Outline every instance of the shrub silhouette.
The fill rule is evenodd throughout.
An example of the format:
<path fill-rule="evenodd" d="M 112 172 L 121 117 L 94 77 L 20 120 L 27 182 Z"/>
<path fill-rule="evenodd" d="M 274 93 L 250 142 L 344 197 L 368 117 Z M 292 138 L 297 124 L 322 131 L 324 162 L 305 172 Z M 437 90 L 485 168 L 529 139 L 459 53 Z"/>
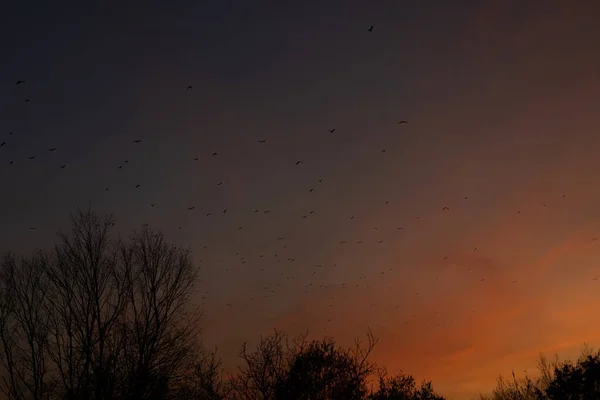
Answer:
<path fill-rule="evenodd" d="M 500 376 L 496 387 L 491 396 L 479 396 L 484 400 L 583 400 L 600 399 L 600 351 L 593 352 L 585 346 L 580 356 L 575 362 L 568 360 L 559 362 L 557 355 L 551 362 L 541 355 L 538 361 L 540 377 L 536 379 L 528 377 L 518 379 L 512 373 L 513 381 L 508 381 Z"/>

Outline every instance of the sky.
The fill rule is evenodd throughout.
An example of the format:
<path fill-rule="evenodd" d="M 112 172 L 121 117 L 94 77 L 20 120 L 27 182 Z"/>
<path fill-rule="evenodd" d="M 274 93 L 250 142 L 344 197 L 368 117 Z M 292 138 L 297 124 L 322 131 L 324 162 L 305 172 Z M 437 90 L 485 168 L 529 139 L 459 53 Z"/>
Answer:
<path fill-rule="evenodd" d="M 195 301 L 204 306 L 204 342 L 218 348 L 229 369 L 237 365 L 236 354 L 244 339 L 252 344 L 275 327 L 293 335 L 306 330 L 316 338 L 327 334 L 348 345 L 370 327 L 379 341 L 372 358 L 394 372 L 402 370 L 432 380 L 437 391 L 459 400 L 493 389 L 498 374 L 533 372 L 539 352 L 576 358 L 584 343 L 600 347 L 600 321 L 594 317 L 600 304 L 600 240 L 600 188 L 597 184 L 600 141 L 600 31 L 596 21 L 600 6 L 597 1 L 354 1 L 205 1 L 191 2 L 145 2 L 145 6 L 52 2 L 3 4 L 0 14 L 0 143 L 1 218 L 0 249 L 24 252 L 56 243 L 56 230 L 68 228 L 69 213 L 82 206 L 113 213 L 122 236 L 146 222 L 164 232 L 168 239 L 191 248 L 202 273 Z"/>

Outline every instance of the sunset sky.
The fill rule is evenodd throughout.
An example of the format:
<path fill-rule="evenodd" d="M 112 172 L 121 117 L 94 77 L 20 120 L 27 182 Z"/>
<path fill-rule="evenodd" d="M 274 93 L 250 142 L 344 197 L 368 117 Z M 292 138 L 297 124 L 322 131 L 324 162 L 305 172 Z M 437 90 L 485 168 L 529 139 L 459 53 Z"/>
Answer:
<path fill-rule="evenodd" d="M 600 197 L 600 34 L 598 1 L 421 1 L 243 1 L 209 0 L 194 2 L 146 2 L 144 6 L 92 6 L 87 2 L 30 4 L 16 1 L 0 9 L 0 142 L 7 142 L 0 149 L 0 249 L 21 252 L 52 245 L 77 206 L 114 213 L 121 236 L 147 222 L 175 242 L 192 248 L 195 261 L 203 266 L 196 302 L 204 305 L 204 342 L 218 348 L 228 367 L 235 366 L 238 348 L 245 339 L 252 344 L 275 327 L 293 335 L 308 329 L 312 337 L 330 335 L 347 345 L 369 327 L 380 340 L 373 357 L 394 372 L 402 370 L 432 381 L 439 393 L 461 400 L 492 389 L 499 374 L 533 372 L 539 352 L 575 358 L 584 344 L 600 347 L 600 264 Z"/>

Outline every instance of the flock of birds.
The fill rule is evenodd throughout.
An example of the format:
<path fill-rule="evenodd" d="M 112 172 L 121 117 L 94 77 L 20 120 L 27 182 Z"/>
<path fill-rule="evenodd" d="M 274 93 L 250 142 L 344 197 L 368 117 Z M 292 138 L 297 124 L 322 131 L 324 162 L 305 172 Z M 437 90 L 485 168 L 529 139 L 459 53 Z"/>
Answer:
<path fill-rule="evenodd" d="M 281 251 L 267 255 L 266 252 L 258 254 L 258 259 L 264 259 L 271 257 L 275 263 L 283 263 L 294 264 L 297 257 L 292 254 L 288 254 L 286 250 L 288 246 L 285 236 L 276 236 L 275 240 L 280 244 Z M 357 288 L 364 287 L 368 288 L 367 275 L 361 275 L 353 284 L 343 283 L 338 286 L 340 290 L 349 290 L 353 287 Z M 310 279 L 302 287 L 304 295 L 308 295 L 314 289 L 319 288 L 324 289 L 332 286 L 325 283 L 317 284 Z M 4 158 L 10 151 L 13 132 L 9 132 L 8 137 L 0 142 L 0 157 Z M 281 282 L 273 285 L 267 285 L 263 287 L 260 297 L 271 298 L 283 284 Z M 288 281 L 297 280 L 292 270 L 283 270 L 279 271 L 280 277 Z M 317 264 L 309 271 L 303 270 L 309 273 L 312 278 L 327 267 L 323 264 Z M 352 242 L 358 246 L 366 242 L 362 240 L 341 240 L 337 243 L 341 246 L 348 245 Z M 316 210 L 311 210 L 299 216 L 303 219 L 307 219 L 317 214 Z M 236 252 L 240 265 L 248 264 L 248 258 Z M 270 209 L 254 209 L 247 212 L 267 214 L 271 213 Z M 122 170 L 130 162 L 125 159 L 121 164 L 116 165 L 113 167 Z M 259 296 L 251 296 L 246 303 L 240 306 L 247 309 L 249 303 Z M 131 141 L 135 145 L 142 145 L 144 139 L 138 138 Z M 256 139 L 258 145 L 268 145 L 267 139 Z M 234 308 L 238 306 L 233 302 L 228 302 L 223 305 L 227 308 Z M 304 164 L 304 160 L 299 159 L 294 161 L 296 166 L 300 168 Z M 29 161 L 34 162 L 39 155 L 30 155 L 25 162 Z M 331 136 L 336 132 L 336 128 L 330 126 L 327 130 Z M 219 152 L 207 153 L 207 157 L 219 157 Z M 187 211 L 192 212 L 196 210 L 196 205 L 188 205 Z M 443 205 L 441 212 L 452 212 L 451 208 Z M 393 267 L 388 270 L 377 271 L 380 276 L 393 270 Z M 26 80 L 18 80 L 15 85 L 26 85 Z M 408 120 L 399 120 L 398 125 L 408 125 Z M 206 300 L 211 291 L 205 291 L 202 301 Z M 57 152 L 57 147 L 47 148 L 47 152 Z M 67 163 L 61 163 L 57 167 L 61 169 L 67 168 Z M 13 165 L 19 160 L 8 159 L 8 164 Z M 403 231 L 405 226 L 397 226 L 395 231 Z M 228 213 L 228 208 L 223 208 L 219 213 L 224 214 Z M 347 215 L 348 220 L 355 220 L 357 216 Z M 384 239 L 377 239 L 376 244 L 384 244 Z M 206 217 L 212 217 L 212 212 L 205 212 Z M 133 186 L 135 190 L 142 186 L 138 183 Z M 331 315 L 327 320 L 328 324 L 334 320 Z M 244 226 L 237 226 L 238 231 L 244 230 Z M 185 90 L 193 90 L 193 86 L 189 85 Z M 104 187 L 104 191 L 109 192 L 111 187 Z M 151 208 L 155 207 L 156 203 L 148 203 Z M 333 308 L 333 302 L 329 302 L 328 308 Z M 200 157 L 194 157 L 192 161 L 199 161 Z M 225 182 L 219 181 L 216 185 L 221 186 Z M 521 210 L 514 210 L 517 215 L 521 214 Z M 373 26 L 369 26 L 368 31 L 373 32 Z M 323 183 L 323 178 L 319 178 L 317 183 Z M 447 261 L 449 256 L 444 256 L 442 261 Z M 23 100 L 28 103 L 31 101 L 28 97 Z M 485 282 L 486 278 L 481 276 L 480 281 Z M 182 230 L 184 226 L 178 225 L 177 229 Z M 380 153 L 386 153 L 386 149 L 382 148 Z M 314 187 L 308 190 L 311 194 L 315 189 Z M 598 241 L 598 237 L 594 237 L 591 241 Z M 266 267 L 262 266 L 260 271 L 264 272 Z M 408 324 L 410 319 L 406 319 L 403 323 Z M 474 246 L 473 251 L 478 252 L 478 248 Z M 464 201 L 469 200 L 468 196 L 464 196 Z M 517 280 L 513 280 L 511 284 L 517 284 Z M 412 317 L 417 317 L 416 313 L 412 313 Z M 376 307 L 376 304 L 371 304 L 370 307 Z M 389 200 L 385 200 L 385 204 L 389 204 Z M 330 299 L 335 301 L 335 295 Z M 336 267 L 335 263 L 330 267 Z M 327 331 L 327 325 L 323 328 Z M 31 226 L 32 230 L 37 228 Z M 546 203 L 541 206 L 546 207 Z M 396 304 L 396 308 L 401 307 Z M 438 321 L 437 326 L 441 326 Z M 205 244 L 204 249 L 208 248 Z M 378 227 L 373 229 L 377 231 Z M 228 267 L 225 271 L 229 271 Z M 471 271 L 470 267 L 467 271 Z"/>

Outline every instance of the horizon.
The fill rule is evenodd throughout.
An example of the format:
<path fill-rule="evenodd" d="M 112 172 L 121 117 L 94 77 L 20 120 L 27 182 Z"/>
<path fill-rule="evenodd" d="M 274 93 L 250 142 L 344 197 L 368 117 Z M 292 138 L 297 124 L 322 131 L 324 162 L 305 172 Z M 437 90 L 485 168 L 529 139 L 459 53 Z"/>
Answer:
<path fill-rule="evenodd" d="M 6 62 L 0 65 L 0 176 L 7 194 L 0 197 L 3 214 L 0 251 L 28 252 L 55 244 L 56 230 L 68 228 L 68 214 L 78 207 L 114 213 L 117 233 L 125 237 L 145 223 L 164 232 L 167 239 L 190 248 L 202 271 L 196 304 L 204 304 L 203 341 L 209 347 L 217 347 L 227 366 L 234 366 L 241 342 L 253 343 L 276 327 L 292 336 L 307 330 L 318 338 L 328 334 L 343 343 L 364 335 L 368 325 L 379 340 L 372 357 L 393 372 L 403 371 L 431 381 L 440 394 L 460 400 L 493 390 L 499 374 L 534 372 L 538 353 L 575 359 L 584 343 L 600 348 L 600 324 L 587 316 L 599 306 L 600 190 L 596 188 L 600 87 L 600 32 L 595 20 L 600 4 L 495 0 L 484 4 L 468 0 L 457 3 L 404 1 L 364 4 L 356 1 L 259 3 L 228 2 L 119 8 L 73 4 L 64 8 L 10 4 L 0 18 Z"/>

